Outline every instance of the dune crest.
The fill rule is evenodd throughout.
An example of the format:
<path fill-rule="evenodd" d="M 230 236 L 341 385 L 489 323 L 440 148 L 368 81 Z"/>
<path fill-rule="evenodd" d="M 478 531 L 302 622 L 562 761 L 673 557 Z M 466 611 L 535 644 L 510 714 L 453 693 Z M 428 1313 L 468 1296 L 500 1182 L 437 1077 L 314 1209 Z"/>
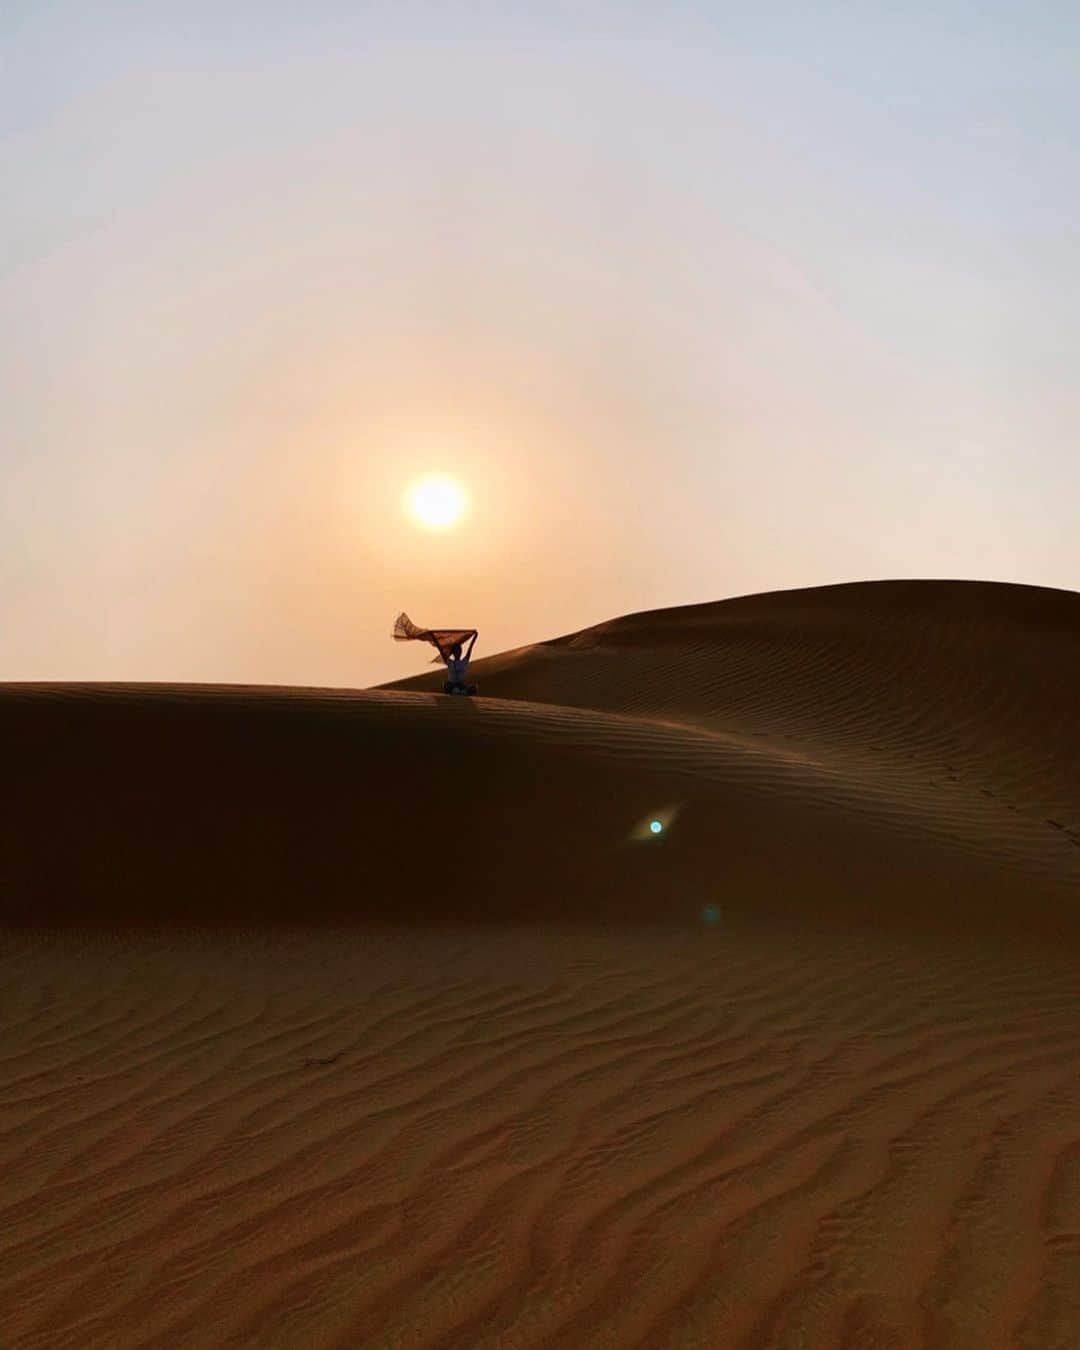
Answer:
<path fill-rule="evenodd" d="M 626 616 L 559 639 L 477 661 L 473 668 L 487 694 L 694 724 L 827 756 L 832 762 L 928 769 L 976 791 L 985 790 L 1035 817 L 1048 817 L 1065 829 L 1080 834 L 1080 700 L 1080 594 L 996 582 L 898 581 L 849 584 L 766 594 Z M 389 688 L 433 689 L 431 675 L 385 686 Z"/>
<path fill-rule="evenodd" d="M 878 583 L 762 597 L 633 617 L 476 664 L 484 698 L 452 701 L 423 692 L 438 672 L 393 689 L 349 691 L 147 686 L 6 686 L 0 693 L 0 730 L 9 805 L 0 823 L 4 888 L 0 916 L 10 922 L 141 918 L 152 894 L 155 917 L 216 920 L 553 918 L 667 921 L 714 902 L 748 913 L 836 917 L 877 926 L 996 929 L 1069 940 L 1080 930 L 1080 704 L 1080 596 L 970 583 Z M 642 835 L 642 821 L 666 811 L 662 835 Z M 434 876 L 469 877 L 468 886 L 438 888 Z"/>

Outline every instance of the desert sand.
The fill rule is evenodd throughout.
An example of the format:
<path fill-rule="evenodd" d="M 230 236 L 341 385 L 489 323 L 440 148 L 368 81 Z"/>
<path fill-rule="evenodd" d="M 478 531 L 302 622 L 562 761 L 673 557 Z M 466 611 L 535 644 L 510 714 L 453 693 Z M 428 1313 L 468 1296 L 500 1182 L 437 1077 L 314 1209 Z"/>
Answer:
<path fill-rule="evenodd" d="M 0 1347 L 143 1347 L 821 1347 L 1080 1348 L 1080 595 L 981 582 L 881 582 L 778 593 L 637 615 L 475 663 L 479 699 L 441 697 L 436 672 L 376 690 L 10 684 L 0 687 L 4 804 L 0 830 Z"/>

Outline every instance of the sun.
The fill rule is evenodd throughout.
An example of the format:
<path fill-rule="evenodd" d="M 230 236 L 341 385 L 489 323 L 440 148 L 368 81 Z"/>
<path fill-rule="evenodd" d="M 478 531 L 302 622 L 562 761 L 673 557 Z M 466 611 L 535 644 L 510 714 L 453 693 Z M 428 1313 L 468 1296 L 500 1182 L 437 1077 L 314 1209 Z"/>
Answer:
<path fill-rule="evenodd" d="M 450 528 L 462 521 L 467 508 L 467 497 L 461 486 L 450 477 L 440 474 L 429 474 L 413 483 L 406 492 L 406 505 L 409 512 L 416 521 L 428 529 L 441 530 Z"/>

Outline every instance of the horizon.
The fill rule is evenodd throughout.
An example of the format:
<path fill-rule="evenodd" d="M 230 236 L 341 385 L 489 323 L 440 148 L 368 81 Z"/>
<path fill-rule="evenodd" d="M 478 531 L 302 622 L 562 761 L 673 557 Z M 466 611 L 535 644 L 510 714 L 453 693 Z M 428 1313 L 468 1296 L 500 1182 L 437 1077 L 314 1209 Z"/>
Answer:
<path fill-rule="evenodd" d="M 118 4 L 10 8 L 0 22 L 11 67 L 1 106 L 9 198 L 5 211 L 0 436 L 4 681 L 194 682 L 366 687 L 424 671 L 424 653 L 390 641 L 393 615 L 480 629 L 477 659 L 634 613 L 779 591 L 882 580 L 970 580 L 1080 590 L 1078 403 L 1067 356 L 1079 337 L 1076 142 L 1080 106 L 1067 37 L 1080 18 L 1064 9 L 961 5 L 808 14 L 792 3 L 721 15 L 681 4 L 663 15 L 615 6 L 315 5 L 300 16 L 271 4 L 253 25 L 239 5 L 204 14 L 154 1 L 135 12 Z M 449 476 L 463 501 L 411 503 L 406 495 L 427 475 Z"/>
<path fill-rule="evenodd" d="M 585 624 L 580 628 L 531 638 L 514 646 L 488 651 L 478 650 L 473 660 L 480 663 L 489 657 L 509 655 L 554 642 L 560 642 L 594 628 L 617 622 L 685 609 L 703 609 L 730 603 L 812 592 L 840 590 L 849 588 L 897 585 L 940 586 L 982 586 L 1013 590 L 1040 591 L 1080 597 L 1080 591 L 1029 583 L 1001 582 L 984 578 L 938 577 L 881 577 L 827 583 L 797 587 L 779 587 L 771 590 L 745 593 L 642 610 L 630 610 Z M 81 684 L 170 686 L 305 689 L 332 688 L 362 692 L 376 690 L 389 684 L 435 674 L 430 645 L 410 649 L 418 654 L 411 662 L 413 669 L 372 684 L 340 685 L 316 685 L 309 682 L 286 683 L 257 681 L 97 680 L 0 680 L 0 684 L 77 685 Z"/>

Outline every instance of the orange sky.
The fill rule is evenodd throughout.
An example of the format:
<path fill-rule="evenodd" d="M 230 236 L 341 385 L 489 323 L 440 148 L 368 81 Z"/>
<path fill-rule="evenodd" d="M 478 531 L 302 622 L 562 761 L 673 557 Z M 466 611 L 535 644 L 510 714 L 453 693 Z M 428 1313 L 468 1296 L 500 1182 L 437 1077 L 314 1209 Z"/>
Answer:
<path fill-rule="evenodd" d="M 12 72 L 2 103 L 5 182 L 0 431 L 3 678 L 199 680 L 364 685 L 418 669 L 424 653 L 389 642 L 393 615 L 481 628 L 480 653 L 558 634 L 624 612 L 766 589 L 881 576 L 977 576 L 1075 588 L 1080 585 L 1078 407 L 1069 353 L 1077 340 L 1075 130 L 1079 105 L 1061 13 L 986 6 L 864 7 L 856 18 L 767 4 L 718 24 L 694 6 L 654 15 L 623 6 L 363 6 L 266 7 L 171 7 L 15 6 L 3 21 Z M 423 533 L 400 507 L 406 483 L 435 469 L 457 475 L 472 498 L 464 529 Z"/>

